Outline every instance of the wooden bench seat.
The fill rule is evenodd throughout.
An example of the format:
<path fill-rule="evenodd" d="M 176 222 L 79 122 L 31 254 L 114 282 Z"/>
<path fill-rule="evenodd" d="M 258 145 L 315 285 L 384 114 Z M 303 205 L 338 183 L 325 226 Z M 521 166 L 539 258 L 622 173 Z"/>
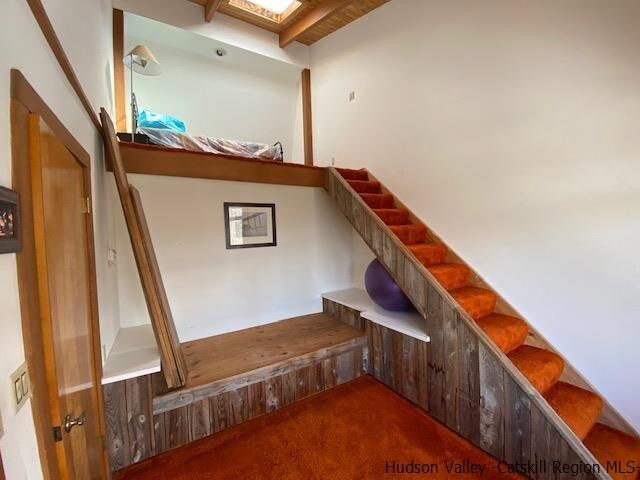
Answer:
<path fill-rule="evenodd" d="M 362 355 L 340 356 L 344 353 L 362 349 L 366 342 L 364 333 L 324 313 L 318 313 L 288 319 L 265 325 L 188 342 L 182 344 L 183 353 L 187 364 L 188 378 L 185 386 L 174 391 L 156 386 L 154 393 L 153 407 L 154 415 L 191 404 L 195 402 L 287 374 L 328 359 L 334 359 L 326 375 L 333 378 L 320 378 L 309 380 L 318 383 L 310 388 L 316 391 L 342 382 L 353 378 L 362 372 Z"/>

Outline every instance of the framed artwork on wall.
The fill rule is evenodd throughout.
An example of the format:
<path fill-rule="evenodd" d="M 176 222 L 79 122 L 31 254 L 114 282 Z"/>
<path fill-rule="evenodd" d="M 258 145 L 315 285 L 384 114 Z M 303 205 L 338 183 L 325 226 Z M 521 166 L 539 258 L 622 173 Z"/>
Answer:
<path fill-rule="evenodd" d="M 248 248 L 275 246 L 277 245 L 276 233 L 276 221 L 275 204 L 242 203 L 224 202 L 224 211 L 226 246 L 227 249 Z"/>
<path fill-rule="evenodd" d="M 0 254 L 5 253 L 14 253 L 19 251 L 21 246 L 20 238 L 19 213 L 19 197 L 17 192 L 0 186 Z"/>

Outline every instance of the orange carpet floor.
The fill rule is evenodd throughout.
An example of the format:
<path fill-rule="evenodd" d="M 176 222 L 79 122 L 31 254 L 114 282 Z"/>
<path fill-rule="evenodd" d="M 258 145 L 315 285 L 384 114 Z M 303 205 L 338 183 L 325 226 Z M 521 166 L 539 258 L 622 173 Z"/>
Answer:
<path fill-rule="evenodd" d="M 167 452 L 121 471 L 116 478 L 122 480 L 278 479 L 283 480 L 397 478 L 401 477 L 475 479 L 520 478 L 497 472 L 498 462 L 434 420 L 422 411 L 371 377 L 364 377 L 298 402 L 282 409 L 180 448 Z M 418 475 L 398 472 L 409 462 L 419 466 L 428 474 Z M 448 468 L 465 467 L 464 473 L 447 472 Z M 471 464 L 479 465 L 471 472 Z M 396 476 L 392 470 L 395 461 Z M 479 467 L 484 469 L 482 476 Z"/>

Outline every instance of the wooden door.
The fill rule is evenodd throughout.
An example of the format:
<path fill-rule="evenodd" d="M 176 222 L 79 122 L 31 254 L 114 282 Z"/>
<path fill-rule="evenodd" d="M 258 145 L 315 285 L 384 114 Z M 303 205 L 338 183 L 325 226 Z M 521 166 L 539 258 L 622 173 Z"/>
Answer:
<path fill-rule="evenodd" d="M 104 478 L 105 470 L 101 432 L 100 383 L 97 377 L 94 352 L 95 304 L 95 292 L 93 283 L 91 246 L 93 241 L 90 226 L 87 174 L 86 167 L 75 158 L 38 115 L 30 114 L 29 119 L 29 150 L 32 178 L 33 212 L 39 297 L 52 432 L 57 441 L 56 454 L 60 478 L 78 480 Z M 82 423 L 74 426 L 69 421 Z"/>

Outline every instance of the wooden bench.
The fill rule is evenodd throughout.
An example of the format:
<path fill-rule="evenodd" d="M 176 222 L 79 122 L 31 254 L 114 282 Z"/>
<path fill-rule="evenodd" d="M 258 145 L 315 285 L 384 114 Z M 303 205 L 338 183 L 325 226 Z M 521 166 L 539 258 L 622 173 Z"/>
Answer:
<path fill-rule="evenodd" d="M 104 384 L 109 452 L 112 469 L 117 470 L 164 451 L 180 446 L 282 407 L 295 401 L 356 378 L 365 372 L 364 360 L 367 343 L 364 332 L 322 312 L 284 320 L 273 323 L 181 344 L 188 371 L 186 386 L 172 390 L 168 389 L 162 372 L 122 379 L 114 373 L 116 381 Z"/>

